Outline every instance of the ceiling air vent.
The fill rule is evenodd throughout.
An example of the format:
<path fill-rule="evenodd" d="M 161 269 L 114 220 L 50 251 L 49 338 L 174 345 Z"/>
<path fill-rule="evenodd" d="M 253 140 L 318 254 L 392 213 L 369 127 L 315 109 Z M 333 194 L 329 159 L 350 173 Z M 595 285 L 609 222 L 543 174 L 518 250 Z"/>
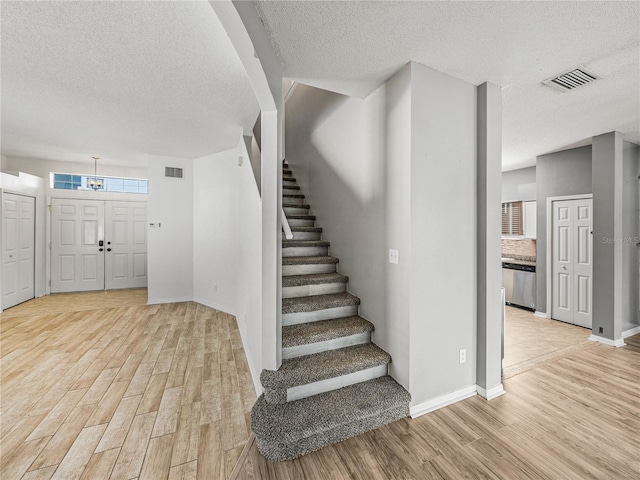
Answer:
<path fill-rule="evenodd" d="M 580 67 L 561 74 L 545 81 L 543 83 L 551 87 L 555 88 L 564 92 L 575 89 L 592 82 L 602 77 L 583 67 Z"/>
<path fill-rule="evenodd" d="M 165 167 L 165 177 L 182 178 L 183 178 L 183 170 L 182 168 L 172 167 Z"/>

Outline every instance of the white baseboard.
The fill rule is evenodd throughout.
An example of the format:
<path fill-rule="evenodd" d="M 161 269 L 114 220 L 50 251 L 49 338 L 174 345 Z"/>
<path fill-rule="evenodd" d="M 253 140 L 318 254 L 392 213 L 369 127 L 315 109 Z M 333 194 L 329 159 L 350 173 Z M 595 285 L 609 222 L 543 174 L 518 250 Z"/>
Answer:
<path fill-rule="evenodd" d="M 246 335 L 243 328 L 242 329 L 240 323 L 236 317 L 237 324 L 240 334 L 244 352 L 245 354 L 256 393 L 256 397 L 258 397 L 262 394 L 263 390 L 262 385 L 260 381 L 260 373 L 262 372 L 256 370 L 248 343 L 248 339 L 245 338 Z"/>
<path fill-rule="evenodd" d="M 411 418 L 416 418 L 420 416 L 460 401 L 471 397 L 477 394 L 477 385 L 472 385 L 453 392 L 439 396 L 417 405 L 410 407 L 410 414 Z"/>
<path fill-rule="evenodd" d="M 196 297 L 192 300 L 201 304 L 215 309 L 231 315 L 235 316 L 235 309 L 231 307 L 224 305 L 205 299 L 201 297 Z"/>
<path fill-rule="evenodd" d="M 542 318 L 548 319 L 549 317 L 546 312 L 535 311 L 534 313 L 534 317 L 535 316 Z"/>
<path fill-rule="evenodd" d="M 618 348 L 621 347 L 625 346 L 626 344 L 622 338 L 616 340 L 612 340 L 595 335 L 592 334 L 588 339 L 588 340 L 598 342 L 603 344 L 606 345 Z"/>
<path fill-rule="evenodd" d="M 166 298 L 148 298 L 147 305 L 161 304 L 170 303 L 177 303 L 184 302 L 193 301 L 193 297 L 168 297 Z"/>
<path fill-rule="evenodd" d="M 506 392 L 503 387 L 502 383 L 498 385 L 487 390 L 482 387 L 478 385 L 476 386 L 478 394 L 487 400 L 491 400 L 505 394 Z"/>
<path fill-rule="evenodd" d="M 631 329 L 624 331 L 621 336 L 623 339 L 637 334 L 640 333 L 640 326 L 638 326 Z"/>

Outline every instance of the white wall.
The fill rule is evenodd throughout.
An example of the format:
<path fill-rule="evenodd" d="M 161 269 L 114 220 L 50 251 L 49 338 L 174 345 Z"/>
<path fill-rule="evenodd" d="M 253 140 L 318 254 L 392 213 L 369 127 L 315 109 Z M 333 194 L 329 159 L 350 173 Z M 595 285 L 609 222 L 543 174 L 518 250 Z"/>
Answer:
<path fill-rule="evenodd" d="M 147 196 L 148 206 L 148 223 L 162 224 L 160 228 L 148 228 L 148 300 L 151 304 L 194 300 L 193 273 L 193 213 L 194 207 L 193 184 L 193 161 L 185 159 L 150 155 L 148 165 L 149 192 Z M 183 178 L 168 178 L 164 176 L 166 166 L 183 168 Z"/>
<path fill-rule="evenodd" d="M 194 300 L 236 316 L 257 393 L 261 390 L 259 375 L 262 368 L 262 281 L 261 262 L 262 256 L 261 235 L 262 229 L 261 202 L 246 146 L 242 138 L 236 148 L 194 160 Z M 242 156 L 242 166 L 238 165 L 240 156 Z"/>
<path fill-rule="evenodd" d="M 201 303 L 234 315 L 236 314 L 237 283 L 237 264 L 238 244 L 237 225 L 239 168 L 238 163 L 238 148 L 195 159 L 193 163 L 194 169 L 194 300 Z"/>
<path fill-rule="evenodd" d="M 17 175 L 13 175 L 5 173 L 0 173 L 0 201 L 3 192 L 12 193 L 35 197 L 35 249 L 34 253 L 35 273 L 35 297 L 39 297 L 46 294 L 46 221 L 47 213 L 44 180 L 38 177 L 23 173 Z M 0 243 L 2 238 L 2 217 L 1 212 L 2 208 L 0 202 Z M 0 283 L 0 298 L 2 298 L 2 288 Z"/>
<path fill-rule="evenodd" d="M 416 403 L 475 384 L 476 310 L 476 171 L 477 99 L 475 86 L 414 62 L 411 67 L 411 274 L 410 282 L 411 354 L 411 393 Z M 459 364 L 459 349 L 467 349 L 467 363 Z"/>

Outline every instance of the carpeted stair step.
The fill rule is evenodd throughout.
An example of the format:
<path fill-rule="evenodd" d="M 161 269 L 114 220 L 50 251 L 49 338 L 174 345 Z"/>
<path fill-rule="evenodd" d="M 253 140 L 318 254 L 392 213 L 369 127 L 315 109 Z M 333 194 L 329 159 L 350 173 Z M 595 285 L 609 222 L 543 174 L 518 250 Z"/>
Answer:
<path fill-rule="evenodd" d="M 309 213 L 310 205 L 306 204 L 283 203 L 282 206 L 283 209 L 287 218 L 291 215 L 303 215 Z"/>
<path fill-rule="evenodd" d="M 330 294 L 304 297 L 288 298 L 282 300 L 282 325 L 284 326 L 357 315 L 360 302 L 360 298 L 348 293 L 338 293 L 336 294 Z"/>
<path fill-rule="evenodd" d="M 297 193 L 298 194 L 283 194 L 283 206 L 284 204 L 291 205 L 302 205 L 304 202 L 305 196 L 301 194 Z"/>
<path fill-rule="evenodd" d="M 317 256 L 328 255 L 328 247 L 330 246 L 330 242 L 321 240 L 282 240 L 282 257 L 299 256 Z"/>
<path fill-rule="evenodd" d="M 291 227 L 293 235 L 293 240 L 321 240 L 322 227 Z"/>
<path fill-rule="evenodd" d="M 368 343 L 294 358 L 283 361 L 279 369 L 275 371 L 269 370 L 263 370 L 260 375 L 261 383 L 264 388 L 265 399 L 269 403 L 282 403 L 296 400 L 371 379 L 386 375 L 391 358 L 389 354 L 372 343 Z"/>
<path fill-rule="evenodd" d="M 292 459 L 323 447 L 374 429 L 394 421 L 407 417 L 409 413 L 410 394 L 389 376 L 385 376 L 286 404 L 268 404 L 261 394 L 251 412 L 251 427 L 256 437 L 257 446 L 265 458 L 270 461 L 282 461 Z"/>
<path fill-rule="evenodd" d="M 282 292 L 283 298 L 287 298 L 319 295 L 345 292 L 348 280 L 347 276 L 335 272 L 329 273 L 283 276 L 282 279 Z"/>
<path fill-rule="evenodd" d="M 292 175 L 292 171 L 291 170 L 287 168 L 283 168 L 283 175 Z"/>
<path fill-rule="evenodd" d="M 283 187 L 288 184 L 295 183 L 296 183 L 297 179 L 295 177 L 289 176 L 287 176 L 282 178 L 283 182 Z"/>
<path fill-rule="evenodd" d="M 316 217 L 315 215 L 308 215 L 310 214 L 302 215 L 293 215 L 287 214 L 286 217 L 291 228 L 300 226 L 309 227 L 313 227 L 315 223 Z"/>
<path fill-rule="evenodd" d="M 282 276 L 297 275 L 301 275 L 317 273 L 328 273 L 336 271 L 336 265 L 339 261 L 338 258 L 325 255 L 321 256 L 287 257 L 282 258 Z"/>
<path fill-rule="evenodd" d="M 369 343 L 371 339 L 371 333 L 374 329 L 373 324 L 359 316 L 347 317 L 282 327 L 282 358 L 287 359 L 334 349 L 342 348 L 353 345 Z"/>
<path fill-rule="evenodd" d="M 287 190 L 293 190 L 300 191 L 300 187 L 296 185 L 283 185 L 283 193 L 288 193 L 284 191 Z"/>

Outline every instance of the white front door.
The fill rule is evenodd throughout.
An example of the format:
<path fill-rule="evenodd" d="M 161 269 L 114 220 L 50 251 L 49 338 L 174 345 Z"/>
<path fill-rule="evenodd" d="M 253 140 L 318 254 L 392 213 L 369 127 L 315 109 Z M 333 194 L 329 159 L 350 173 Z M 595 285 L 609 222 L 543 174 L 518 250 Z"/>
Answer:
<path fill-rule="evenodd" d="M 146 203 L 138 202 L 117 202 L 106 202 L 106 215 L 105 236 L 106 256 L 105 263 L 106 289 L 116 289 L 142 287 L 147 286 L 146 222 L 147 216 Z"/>
<path fill-rule="evenodd" d="M 552 252 L 552 318 L 588 328 L 592 326 L 592 198 L 584 199 L 553 201 Z"/>
<path fill-rule="evenodd" d="M 51 232 L 51 293 L 99 290 L 104 289 L 104 248 L 98 244 L 104 237 L 104 202 L 91 200 L 52 199 Z"/>
<path fill-rule="evenodd" d="M 16 194 L 3 193 L 2 197 L 2 233 L 2 309 L 8 308 L 33 298 L 35 294 L 35 258 L 35 198 Z"/>
<path fill-rule="evenodd" d="M 146 202 L 128 202 L 67 199 L 52 199 L 52 210 L 51 293 L 145 287 L 147 283 L 146 252 Z"/>

